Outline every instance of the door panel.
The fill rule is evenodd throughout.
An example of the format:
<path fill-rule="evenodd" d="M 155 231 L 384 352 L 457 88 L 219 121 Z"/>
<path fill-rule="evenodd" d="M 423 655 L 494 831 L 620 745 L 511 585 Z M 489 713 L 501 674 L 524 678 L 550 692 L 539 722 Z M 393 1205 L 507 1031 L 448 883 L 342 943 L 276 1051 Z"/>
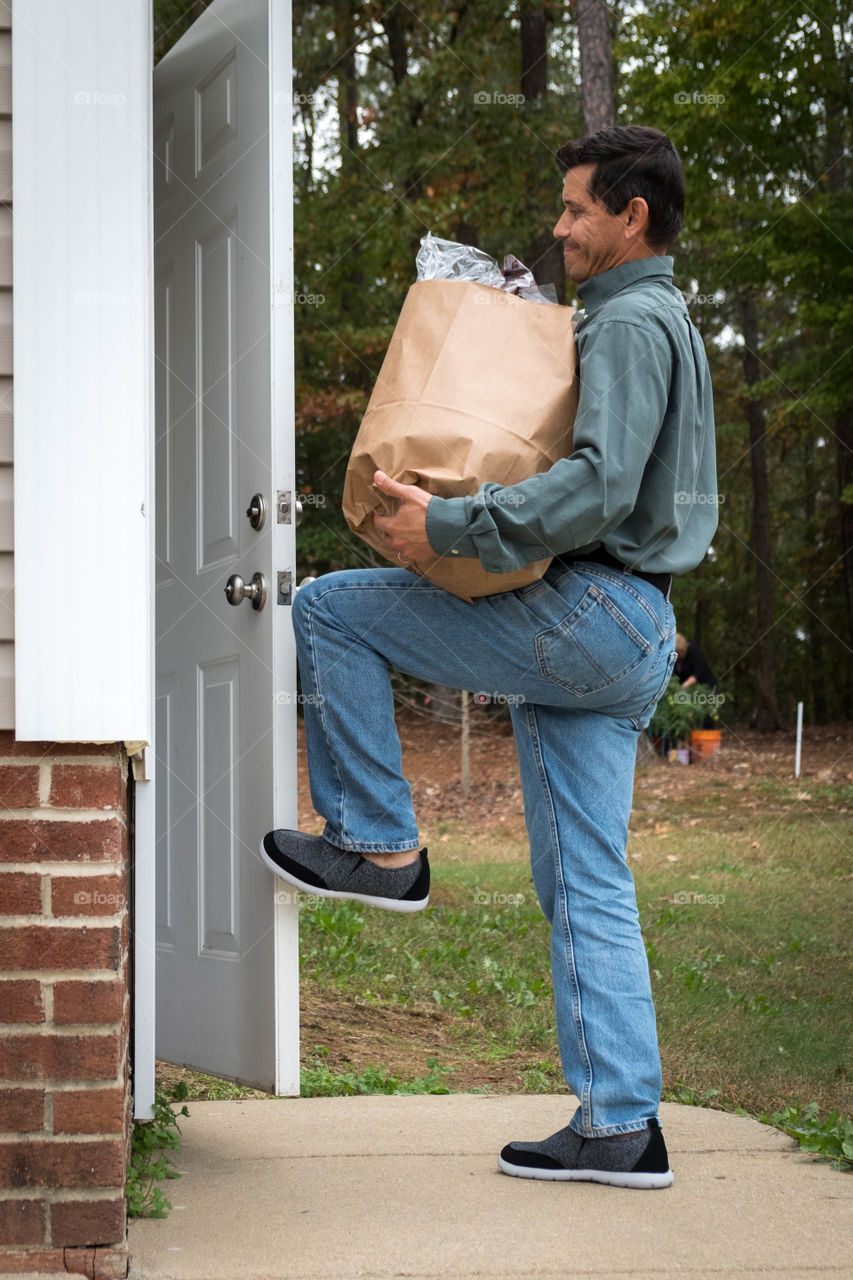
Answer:
<path fill-rule="evenodd" d="M 154 70 L 155 183 L 158 749 L 157 753 L 157 1053 L 166 1059 L 287 1093 L 298 1089 L 296 909 L 259 861 L 258 840 L 271 826 L 295 825 L 295 699 L 279 695 L 295 689 L 295 659 L 289 606 L 276 601 L 277 574 L 293 567 L 293 528 L 276 522 L 276 492 L 293 492 L 293 309 L 283 309 L 272 281 L 292 280 L 292 190 L 289 109 L 280 110 L 275 85 L 290 83 L 290 6 L 261 0 L 216 0 Z M 249 581 L 257 571 L 266 578 L 268 597 L 264 609 L 228 605 L 223 587 L 234 572 Z M 266 526 L 256 532 L 244 514 L 254 493 L 266 497 Z"/>

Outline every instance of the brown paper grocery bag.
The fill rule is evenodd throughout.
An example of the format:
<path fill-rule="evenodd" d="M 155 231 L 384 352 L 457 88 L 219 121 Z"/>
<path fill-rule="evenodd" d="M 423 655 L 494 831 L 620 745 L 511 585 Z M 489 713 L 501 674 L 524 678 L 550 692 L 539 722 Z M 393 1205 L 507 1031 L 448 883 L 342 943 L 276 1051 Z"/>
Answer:
<path fill-rule="evenodd" d="M 379 468 L 398 482 L 417 485 L 440 497 L 471 496 L 487 481 L 509 486 L 545 470 L 572 451 L 571 429 L 577 404 L 576 354 L 571 308 L 531 302 L 496 288 L 464 281 L 428 280 L 411 285 L 352 450 L 344 487 L 343 512 L 349 527 L 371 546 L 392 560 L 374 525 L 374 514 L 392 514 L 397 504 L 374 487 L 373 474 Z M 486 572 L 477 559 L 445 556 L 412 568 L 466 601 L 526 585 L 542 577 L 551 559 L 541 560 L 504 575 Z"/>

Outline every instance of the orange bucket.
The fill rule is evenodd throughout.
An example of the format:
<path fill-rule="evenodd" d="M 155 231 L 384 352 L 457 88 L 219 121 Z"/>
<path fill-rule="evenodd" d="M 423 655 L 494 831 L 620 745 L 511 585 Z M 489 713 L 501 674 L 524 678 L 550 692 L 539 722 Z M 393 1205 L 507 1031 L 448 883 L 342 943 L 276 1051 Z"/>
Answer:
<path fill-rule="evenodd" d="M 690 732 L 691 763 L 703 763 L 709 761 L 720 752 L 722 731 L 718 729 L 710 730 L 694 730 Z"/>

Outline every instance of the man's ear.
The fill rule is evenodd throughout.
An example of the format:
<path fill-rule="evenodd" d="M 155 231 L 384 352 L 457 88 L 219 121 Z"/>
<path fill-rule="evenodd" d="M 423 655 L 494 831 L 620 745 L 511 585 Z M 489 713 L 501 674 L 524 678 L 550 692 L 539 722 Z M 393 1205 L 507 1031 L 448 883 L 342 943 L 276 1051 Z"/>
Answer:
<path fill-rule="evenodd" d="M 649 211 L 647 202 L 643 197 L 635 196 L 630 199 L 626 205 L 622 215 L 625 227 L 626 238 L 633 239 L 638 236 L 645 240 L 649 222 Z"/>

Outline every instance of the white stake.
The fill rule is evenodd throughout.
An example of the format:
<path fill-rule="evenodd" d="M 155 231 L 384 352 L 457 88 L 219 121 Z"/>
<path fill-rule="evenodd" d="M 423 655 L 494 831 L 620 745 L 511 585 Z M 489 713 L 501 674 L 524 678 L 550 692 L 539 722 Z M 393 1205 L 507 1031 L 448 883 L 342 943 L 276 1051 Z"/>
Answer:
<path fill-rule="evenodd" d="M 469 698 L 468 692 L 463 690 L 461 694 L 461 792 L 466 797 L 470 792 L 470 731 Z"/>
<path fill-rule="evenodd" d="M 797 725 L 796 738 L 795 761 L 795 778 L 799 778 L 800 774 L 801 748 L 802 734 L 803 702 L 798 702 L 797 707 Z"/>

